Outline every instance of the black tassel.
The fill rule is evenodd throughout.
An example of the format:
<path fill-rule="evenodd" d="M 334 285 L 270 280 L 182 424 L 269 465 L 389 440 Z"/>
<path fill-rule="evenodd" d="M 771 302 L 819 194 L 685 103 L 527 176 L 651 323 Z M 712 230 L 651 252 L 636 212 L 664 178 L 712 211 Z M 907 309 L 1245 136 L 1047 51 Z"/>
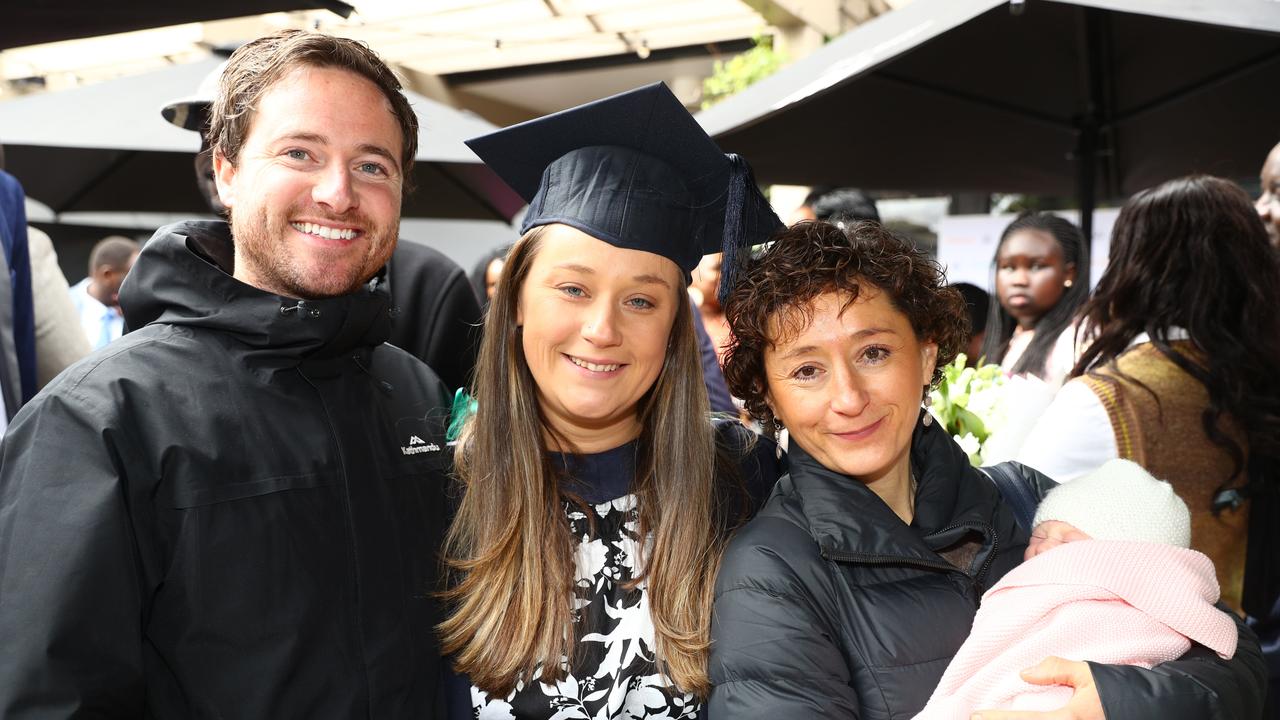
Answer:
<path fill-rule="evenodd" d="M 725 155 L 731 164 L 726 198 L 724 228 L 722 240 L 722 260 L 721 277 L 717 295 L 721 305 L 725 304 L 750 256 L 751 246 L 766 239 L 769 234 L 781 228 L 782 224 L 769 206 L 759 189 L 749 164 L 740 155 L 729 153 Z"/>

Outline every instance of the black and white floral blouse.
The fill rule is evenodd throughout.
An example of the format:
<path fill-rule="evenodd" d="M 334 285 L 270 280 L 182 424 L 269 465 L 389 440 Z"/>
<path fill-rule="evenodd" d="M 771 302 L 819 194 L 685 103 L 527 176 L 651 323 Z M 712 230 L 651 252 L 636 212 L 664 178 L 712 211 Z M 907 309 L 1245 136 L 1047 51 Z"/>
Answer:
<path fill-rule="evenodd" d="M 611 451 L 579 457 L 553 455 L 575 481 L 570 488 L 587 503 L 595 525 L 582 509 L 566 502 L 565 513 L 577 542 L 576 559 L 575 622 L 580 623 L 580 642 L 574 662 L 564 679 L 554 684 L 520 682 L 508 697 L 492 697 L 474 686 L 470 688 L 472 717 L 481 720 L 539 719 L 662 720 L 697 717 L 702 705 L 695 696 L 679 691 L 658 672 L 654 655 L 654 631 L 645 583 L 629 589 L 628 582 L 639 573 L 640 545 L 652 539 L 639 537 L 635 496 L 629 492 L 635 466 L 637 442 L 630 442 Z M 781 472 L 773 444 L 765 440 L 742 464 L 754 505 L 758 507 Z"/>

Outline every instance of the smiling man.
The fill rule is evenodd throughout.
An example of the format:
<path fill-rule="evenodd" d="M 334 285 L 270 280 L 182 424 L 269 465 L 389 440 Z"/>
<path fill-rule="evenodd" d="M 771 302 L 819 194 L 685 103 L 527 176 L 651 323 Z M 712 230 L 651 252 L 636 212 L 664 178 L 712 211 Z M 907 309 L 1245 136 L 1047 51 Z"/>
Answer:
<path fill-rule="evenodd" d="M 446 394 L 436 374 L 411 356 L 385 343 L 392 321 L 382 270 L 396 244 L 402 195 L 416 149 L 417 121 L 391 71 L 363 44 L 313 33 L 287 31 L 246 44 L 230 60 L 210 116 L 214 176 L 231 222 L 186 222 L 163 228 L 147 243 L 119 296 L 131 333 L 64 372 L 19 414 L 0 448 L 0 709 L 2 717 L 436 717 L 444 711 L 437 686 L 441 663 L 434 639 L 437 550 L 444 526 Z"/>
<path fill-rule="evenodd" d="M 282 75 L 259 99 L 252 116 L 233 106 L 234 99 L 224 96 L 214 105 L 211 133 L 214 139 L 213 167 L 220 198 L 229 211 L 237 253 L 233 275 L 243 282 L 277 294 L 295 297 L 331 297 L 349 294 L 375 274 L 392 254 L 398 233 L 404 166 L 413 161 L 402 153 L 408 141 L 399 128 L 393 108 L 378 86 L 361 76 L 344 69 L 301 65 Z M 230 84 L 258 69 L 227 67 Z M 251 127 L 240 128 L 237 123 L 253 118 Z"/>
<path fill-rule="evenodd" d="M 445 255 L 427 244 L 400 239 L 385 267 L 386 283 L 397 315 L 388 342 L 409 352 L 430 366 L 449 389 L 466 387 L 474 367 L 483 313 L 464 271 Z M 203 79 L 193 94 L 172 100 L 159 110 L 163 118 L 173 126 L 199 134 L 202 143 L 194 164 L 196 183 L 210 210 L 216 216 L 225 217 L 228 211 L 221 199 L 214 170 L 209 133 L 210 115 L 218 84 L 225 66 L 224 61 Z"/>

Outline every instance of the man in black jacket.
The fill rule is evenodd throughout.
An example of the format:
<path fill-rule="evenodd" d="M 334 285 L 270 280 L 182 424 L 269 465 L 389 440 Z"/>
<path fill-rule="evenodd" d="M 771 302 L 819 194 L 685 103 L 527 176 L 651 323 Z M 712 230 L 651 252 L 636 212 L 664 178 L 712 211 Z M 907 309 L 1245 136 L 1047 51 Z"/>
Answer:
<path fill-rule="evenodd" d="M 407 351 L 429 365 L 451 391 L 468 386 L 475 365 L 483 316 L 480 304 L 472 292 L 465 271 L 441 252 L 425 244 L 401 239 L 387 265 L 386 284 L 396 311 L 389 342 Z M 222 216 L 227 212 L 218 194 L 208 136 L 209 111 L 224 64 L 219 66 L 203 80 L 193 96 L 177 99 L 162 108 L 161 115 L 172 125 L 201 134 L 201 149 L 193 161 L 197 186 L 214 214 Z"/>
<path fill-rule="evenodd" d="M 410 354 L 387 344 L 392 314 L 382 271 L 396 244 L 403 179 L 412 168 L 417 122 L 389 69 L 362 44 L 312 33 L 285 31 L 241 47 L 230 60 L 212 114 L 213 168 L 232 222 L 189 222 L 162 228 L 145 248 L 120 293 L 131 334 L 68 369 L 18 414 L 0 450 L 0 717 L 439 717 L 440 658 L 435 644 L 437 553 L 444 522 L 446 392 L 437 375 Z"/>

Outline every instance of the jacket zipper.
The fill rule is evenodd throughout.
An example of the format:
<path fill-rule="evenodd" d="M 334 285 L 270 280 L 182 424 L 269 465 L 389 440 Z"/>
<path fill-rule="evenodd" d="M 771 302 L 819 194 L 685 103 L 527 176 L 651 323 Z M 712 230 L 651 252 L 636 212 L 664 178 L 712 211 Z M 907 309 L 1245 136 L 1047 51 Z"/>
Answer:
<path fill-rule="evenodd" d="M 934 535 L 952 531 L 958 529 L 967 529 L 980 532 L 991 539 L 991 547 L 984 561 L 972 578 L 978 587 L 982 588 L 982 580 L 998 552 L 1000 545 L 998 536 L 993 527 L 984 523 L 970 523 L 952 525 L 937 531 Z"/>
<path fill-rule="evenodd" d="M 847 552 L 823 549 L 820 553 L 824 559 L 837 562 L 851 562 L 882 565 L 893 564 L 902 564 L 938 570 L 962 572 L 944 561 L 933 562 L 916 558 L 910 558 L 903 556 L 879 555 L 867 553 Z"/>
<path fill-rule="evenodd" d="M 374 375 L 364 363 L 359 352 L 352 355 L 352 359 L 359 369 L 369 376 L 384 393 L 390 394 L 394 389 L 392 384 Z"/>
<path fill-rule="evenodd" d="M 980 598 L 983 588 L 981 581 L 999 550 L 999 542 L 997 534 L 991 526 L 981 523 L 973 524 L 955 524 L 930 534 L 935 535 L 959 529 L 966 529 L 982 532 L 991 539 L 991 547 L 984 562 L 973 576 L 942 560 L 936 562 L 909 557 L 822 549 L 821 554 L 824 559 L 837 562 L 851 562 L 867 564 L 884 565 L 892 564 L 909 565 L 928 569 L 957 572 L 969 578 L 973 583 Z"/>
<path fill-rule="evenodd" d="M 354 611 L 353 626 L 360 650 L 360 663 L 364 681 L 364 686 L 370 709 L 372 705 L 372 687 L 367 660 L 367 645 L 362 618 L 364 605 L 360 580 L 361 575 L 359 546 L 355 526 L 354 511 L 351 504 L 350 493 L 350 477 L 346 461 L 346 456 L 326 395 L 314 381 L 300 367 L 295 370 L 315 392 L 325 415 L 326 422 L 336 451 L 343 480 L 342 485 L 342 498 L 346 519 L 348 541 L 351 549 L 352 557 L 352 571 L 351 578 L 354 600 Z"/>

